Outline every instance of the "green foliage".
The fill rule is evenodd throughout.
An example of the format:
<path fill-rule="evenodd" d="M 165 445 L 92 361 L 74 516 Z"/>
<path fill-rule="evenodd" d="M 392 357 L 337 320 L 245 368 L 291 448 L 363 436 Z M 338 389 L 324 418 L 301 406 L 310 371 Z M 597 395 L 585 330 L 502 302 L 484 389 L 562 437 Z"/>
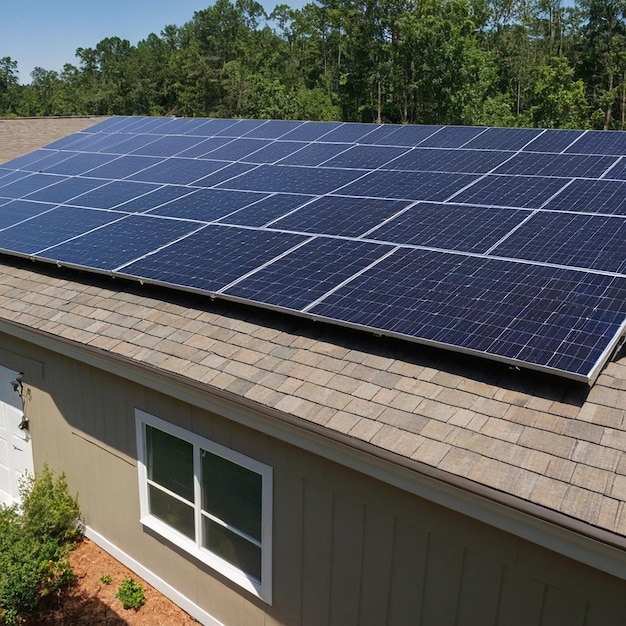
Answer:
<path fill-rule="evenodd" d="M 35 68 L 30 85 L 19 85 L 17 65 L 9 56 L 0 58 L 0 115 L 168 115 L 416 123 L 575 128 L 626 128 L 626 0 L 575 0 L 575 6 L 565 6 L 563 0 L 387 0 L 360 2 L 349 0 L 315 0 L 297 9 L 281 3 L 268 15 L 256 0 L 214 0 L 213 4 L 197 12 L 182 26 L 166 25 L 159 36 L 153 33 L 136 45 L 118 37 L 107 37 L 91 48 L 78 48 L 79 67 L 67 64 L 61 72 Z"/>
<path fill-rule="evenodd" d="M 75 498 L 69 496 L 64 476 L 56 477 L 46 466 L 41 475 L 25 480 L 21 486 L 22 505 L 20 511 L 17 506 L 0 506 L 0 624 L 12 625 L 20 623 L 25 616 L 36 615 L 41 598 L 70 583 L 73 576 L 67 557 L 73 541 L 79 538 L 80 530 L 77 524 L 79 513 Z"/>
<path fill-rule="evenodd" d="M 145 602 L 145 597 L 142 585 L 138 582 L 128 576 L 122 582 L 116 593 L 116 598 L 120 600 L 124 609 L 131 609 L 138 610 Z"/>
<path fill-rule="evenodd" d="M 112 582 L 112 578 L 110 574 L 107 574 L 100 577 L 100 582 L 105 585 L 110 585 Z"/>

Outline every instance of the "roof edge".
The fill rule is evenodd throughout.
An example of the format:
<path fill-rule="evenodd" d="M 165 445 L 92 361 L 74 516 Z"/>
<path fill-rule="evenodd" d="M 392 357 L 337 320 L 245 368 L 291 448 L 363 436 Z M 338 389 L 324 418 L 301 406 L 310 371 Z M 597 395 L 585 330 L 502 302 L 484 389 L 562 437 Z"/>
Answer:
<path fill-rule="evenodd" d="M 1 332 L 150 388 L 212 412 L 365 474 L 464 515 L 525 539 L 626 581 L 626 537 L 573 518 L 556 511 L 383 449 L 363 440 L 352 437 L 237 395 L 199 382 L 179 374 L 92 346 L 84 344 L 9 320 L 0 320 Z"/>

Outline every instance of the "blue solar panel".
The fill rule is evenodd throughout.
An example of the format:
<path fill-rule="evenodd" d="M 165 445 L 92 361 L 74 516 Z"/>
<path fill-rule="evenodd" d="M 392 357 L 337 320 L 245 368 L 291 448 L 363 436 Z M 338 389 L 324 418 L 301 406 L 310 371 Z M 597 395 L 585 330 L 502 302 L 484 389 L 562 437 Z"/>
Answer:
<path fill-rule="evenodd" d="M 485 253 L 494 245 L 531 214 L 529 210 L 499 209 L 449 204 L 437 204 L 420 202 L 387 222 L 379 228 L 368 234 L 368 238 L 395 243 L 477 253 Z"/>
<path fill-rule="evenodd" d="M 527 208 L 540 208 L 553 196 L 567 184 L 568 180 L 556 178 L 517 176 L 504 176 L 488 175 L 453 197 L 454 202 L 491 206 L 497 206 Z"/>
<path fill-rule="evenodd" d="M 388 246 L 356 241 L 321 238 L 316 238 L 269 264 L 228 288 L 223 293 L 249 301 L 253 301 L 288 309 L 301 311 L 315 302 L 319 298 L 373 263 L 393 249 Z"/>
<path fill-rule="evenodd" d="M 199 225 L 191 222 L 156 217 L 152 218 L 138 215 L 131 215 L 102 227 L 50 248 L 40 253 L 42 257 L 51 259 L 58 263 L 75 265 L 109 271 L 139 258 L 198 229 Z"/>
<path fill-rule="evenodd" d="M 371 124 L 361 123 L 344 123 L 328 133 L 324 135 L 322 140 L 325 142 L 335 142 L 358 143 L 366 140 L 370 133 L 374 132 L 378 127 Z"/>
<path fill-rule="evenodd" d="M 342 153 L 326 162 L 324 166 L 331 167 L 365 169 L 375 169 L 390 166 L 395 163 L 395 159 L 406 152 L 408 148 L 402 147 L 378 146 L 366 146 L 358 145 L 353 146 L 346 150 L 345 145 Z"/>
<path fill-rule="evenodd" d="M 571 144 L 582 135 L 583 131 L 559 129 L 547 129 L 528 144 L 522 148 L 523 151 L 553 153 L 561 153 Z"/>
<path fill-rule="evenodd" d="M 245 138 L 277 139 L 303 123 L 299 121 L 277 120 L 270 120 L 265 123 L 254 128 L 245 134 Z"/>
<path fill-rule="evenodd" d="M 7 252 L 277 308 L 569 376 L 592 382 L 626 327 L 626 157 L 626 133 L 613 132 L 277 121 L 132 117 L 113 118 L 0 167 L 0 246 Z"/>
<path fill-rule="evenodd" d="M 150 142 L 131 151 L 135 155 L 140 155 L 160 157 L 164 157 L 173 156 L 193 148 L 202 141 L 201 138 L 189 136 L 171 136 L 167 135 Z"/>
<path fill-rule="evenodd" d="M 494 255 L 539 261 L 548 263 L 586 268 L 593 270 L 616 272 L 626 275 L 626 257 L 624 250 L 626 239 L 626 218 L 564 213 L 539 212 L 492 251 Z"/>
<path fill-rule="evenodd" d="M 373 171 L 341 189 L 342 194 L 349 195 L 395 199 L 442 201 L 472 182 L 477 179 L 476 175 L 429 172 L 410 173 L 393 171 Z"/>
<path fill-rule="evenodd" d="M 151 214 L 210 222 L 220 218 L 266 197 L 267 194 L 252 192 L 242 192 L 213 189 L 199 189 L 192 193 L 151 210 Z"/>
<path fill-rule="evenodd" d="M 579 180 L 574 180 L 549 202 L 545 205 L 545 209 L 591 213 L 599 213 L 619 215 L 626 215 L 626 182 L 606 180 Z M 2 195 L 2 188 L 0 188 L 0 195 Z"/>
<path fill-rule="evenodd" d="M 197 232 L 178 242 L 159 250 L 143 259 L 120 269 L 124 274 L 168 284 L 215 293 L 237 279 L 267 263 L 304 241 L 305 237 L 292 234 L 262 231 L 223 226 L 207 226 Z"/>
<path fill-rule="evenodd" d="M 284 141 L 273 141 L 264 147 L 243 158 L 244 162 L 259 164 L 273 164 L 280 161 L 285 157 L 290 155 L 308 145 L 306 142 Z"/>
<path fill-rule="evenodd" d="M 190 159 L 178 158 L 170 158 L 161 161 L 154 165 L 131 176 L 131 180 L 160 183 L 177 184 L 183 185 L 191 183 L 224 166 L 217 163 Z"/>
<path fill-rule="evenodd" d="M 130 155 L 117 157 L 98 167 L 95 167 L 88 172 L 88 176 L 96 178 L 115 179 L 122 179 L 137 173 L 161 162 L 162 160 L 155 157 L 137 156 Z"/>
<path fill-rule="evenodd" d="M 567 154 L 537 154 L 520 152 L 508 160 L 494 171 L 499 174 L 536 175 L 563 177 L 579 177 L 596 178 L 602 176 L 605 171 L 615 163 L 615 157 Z"/>
<path fill-rule="evenodd" d="M 362 175 L 362 172 L 332 169 L 282 166 L 261 165 L 255 169 L 236 178 L 221 184 L 219 186 L 234 189 L 292 193 L 319 194 L 326 194 L 347 184 Z"/>
<path fill-rule="evenodd" d="M 281 137 L 281 139 L 287 140 L 306 141 L 314 141 L 319 140 L 336 128 L 337 128 L 341 125 L 337 123 L 311 122 L 304 122 Z"/>
<path fill-rule="evenodd" d="M 626 157 L 621 157 L 615 164 L 615 165 L 606 172 L 603 177 L 605 179 L 626 180 Z"/>
<path fill-rule="evenodd" d="M 221 138 L 212 137 L 207 139 L 202 139 L 191 147 L 179 153 L 177 156 L 181 157 L 196 158 L 211 158 L 210 156 L 212 152 L 220 147 L 233 141 L 232 138 L 219 137 Z"/>
<path fill-rule="evenodd" d="M 78 153 L 69 152 L 62 153 L 66 158 L 54 165 L 49 166 L 45 170 L 46 173 L 53 173 L 74 176 L 86 173 L 111 161 L 119 157 L 109 155 L 94 153 Z"/>
<path fill-rule="evenodd" d="M 368 199 L 336 196 L 326 196 L 308 203 L 292 213 L 271 223 L 271 228 L 301 232 L 318 233 L 349 237 L 358 237 L 368 232 L 380 224 L 385 220 L 395 215 L 407 206 L 407 202 L 377 199 L 373 198 Z"/>
<path fill-rule="evenodd" d="M 0 180 L 0 197 L 14 199 L 18 199 L 26 196 L 34 192 L 67 179 L 66 177 L 54 175 L 42 174 L 32 174 L 3 185 Z"/>
<path fill-rule="evenodd" d="M 158 186 L 143 183 L 139 183 L 127 181 L 111 181 L 81 195 L 76 195 L 70 203 L 76 206 L 107 209 L 113 208 L 126 202 L 155 190 Z"/>
<path fill-rule="evenodd" d="M 506 128 L 489 128 L 466 143 L 463 147 L 470 149 L 484 149 L 514 151 L 520 150 L 531 141 L 540 135 L 545 131 L 538 129 L 520 128 L 516 129 Z"/>
<path fill-rule="evenodd" d="M 4 229 L 19 223 L 32 217 L 38 215 L 55 208 L 54 204 L 35 202 L 23 200 L 10 200 L 0 204 L 0 229 Z"/>
<path fill-rule="evenodd" d="M 47 248 L 87 232 L 102 225 L 119 219 L 124 216 L 114 212 L 66 207 L 60 206 L 34 216 L 13 226 L 0 230 L 0 249 L 33 255 Z"/>
<path fill-rule="evenodd" d="M 583 134 L 571 145 L 567 148 L 566 153 L 614 155 L 619 156 L 626 155 L 626 133 L 617 131 L 588 131 Z"/>
<path fill-rule="evenodd" d="M 400 249 L 331 294 L 308 312 L 321 317 L 402 336 L 417 337 L 426 342 L 448 345 L 480 354 L 490 354 L 506 361 L 528 363 L 542 368 L 566 371 L 586 377 L 623 323 L 626 312 L 626 278 L 594 275 L 560 268 L 414 249 Z M 532 310 L 532 316 L 523 315 L 525 310 Z M 578 341 L 574 338 L 576 333 L 582 334 Z M 581 339 L 585 349 L 580 351 Z"/>
<path fill-rule="evenodd" d="M 439 130 L 420 142 L 420 147 L 456 148 L 460 148 L 475 138 L 481 135 L 486 129 L 479 127 L 444 127 Z"/>
<path fill-rule="evenodd" d="M 511 153 L 498 151 L 485 151 L 421 148 L 415 148 L 383 166 L 382 169 L 387 169 L 411 171 L 427 171 L 473 173 L 485 173 L 489 172 L 511 157 Z"/>
<path fill-rule="evenodd" d="M 311 201 L 315 197 L 313 196 L 274 193 L 251 205 L 243 208 L 219 220 L 222 223 L 246 226 L 258 227 L 262 227 L 285 215 L 298 207 Z"/>
<path fill-rule="evenodd" d="M 285 157 L 281 161 L 281 165 L 296 165 L 315 166 L 320 165 L 330 160 L 334 157 L 346 151 L 348 148 L 345 144 L 327 143 L 312 143 L 295 152 Z"/>
<path fill-rule="evenodd" d="M 28 200 L 39 200 L 51 203 L 66 203 L 72 199 L 104 185 L 106 181 L 88 178 L 72 177 L 61 181 L 27 195 Z"/>

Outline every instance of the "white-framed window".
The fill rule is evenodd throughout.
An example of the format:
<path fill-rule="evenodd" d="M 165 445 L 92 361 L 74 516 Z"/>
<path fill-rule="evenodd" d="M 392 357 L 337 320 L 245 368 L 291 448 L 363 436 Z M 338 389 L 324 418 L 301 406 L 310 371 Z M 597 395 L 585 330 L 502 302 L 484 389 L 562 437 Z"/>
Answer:
<path fill-rule="evenodd" d="M 272 467 L 137 409 L 136 418 L 141 523 L 257 596 L 271 604 Z"/>

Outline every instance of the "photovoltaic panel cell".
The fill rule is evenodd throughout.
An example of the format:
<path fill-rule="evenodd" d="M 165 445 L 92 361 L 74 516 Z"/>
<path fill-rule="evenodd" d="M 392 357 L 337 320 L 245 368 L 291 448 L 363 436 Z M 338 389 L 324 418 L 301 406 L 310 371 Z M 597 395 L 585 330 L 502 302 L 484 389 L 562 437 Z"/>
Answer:
<path fill-rule="evenodd" d="M 301 232 L 318 233 L 349 237 L 358 237 L 366 233 L 387 219 L 401 211 L 407 206 L 407 202 L 377 199 L 373 198 L 368 199 L 336 196 L 325 196 L 305 205 L 286 216 L 271 223 L 272 228 Z"/>
<path fill-rule="evenodd" d="M 211 222 L 264 198 L 266 194 L 251 192 L 242 192 L 213 189 L 199 189 L 190 194 L 150 210 L 150 215 L 158 215 Z"/>
<path fill-rule="evenodd" d="M 626 182 L 607 180 L 579 180 L 574 180 L 549 202 L 545 205 L 545 209 L 592 213 L 598 213 L 620 215 L 626 215 Z M 2 195 L 2 188 L 0 188 L 0 195 Z"/>
<path fill-rule="evenodd" d="M 54 175 L 42 174 L 33 174 L 3 185 L 0 180 L 0 197 L 14 199 L 18 199 L 29 195 L 29 194 L 67 179 L 66 177 Z"/>
<path fill-rule="evenodd" d="M 519 128 L 514 129 L 508 128 L 489 128 L 462 146 L 469 149 L 482 149 L 495 150 L 516 151 L 520 150 L 527 144 L 540 135 L 543 131 L 539 129 Z"/>
<path fill-rule="evenodd" d="M 502 174 L 535 175 L 562 177 L 579 177 L 598 178 L 616 161 L 615 157 L 588 155 L 564 154 L 537 154 L 520 152 L 497 168 L 493 173 Z"/>
<path fill-rule="evenodd" d="M 0 233 L 7 252 L 255 303 L 417 341 L 488 356 L 493 359 L 554 372 L 580 380 L 593 381 L 625 328 L 624 291 L 626 252 L 623 245 L 626 208 L 624 133 L 432 126 L 412 126 L 309 122 L 132 117 L 111 119 L 0 167 Z"/>
<path fill-rule="evenodd" d="M 372 171 L 353 183 L 341 188 L 341 195 L 349 195 L 395 199 L 443 201 L 451 195 L 477 179 L 476 175 L 429 172 L 421 172 L 411 173 L 392 171 Z"/>
<path fill-rule="evenodd" d="M 123 215 L 113 212 L 66 207 L 60 206 L 0 231 L 0 249 L 33 255 L 47 248 L 87 232 L 104 224 L 120 219 Z"/>
<path fill-rule="evenodd" d="M 549 263 L 626 274 L 626 257 L 624 250 L 626 239 L 626 218 L 566 213 L 539 212 L 493 250 L 494 255 L 539 261 Z M 587 245 L 590 241 L 594 242 L 592 246 Z"/>
<path fill-rule="evenodd" d="M 224 226 L 207 226 L 186 238 L 121 269 L 124 274 L 165 283 L 214 293 L 251 271 L 257 269 L 305 240 L 303 236 L 285 233 L 278 233 Z"/>
<path fill-rule="evenodd" d="M 220 219 L 220 223 L 257 227 L 261 227 L 265 226 L 295 209 L 300 206 L 311 201 L 315 197 L 313 196 L 290 194 L 274 193 L 255 203 L 239 210 Z"/>
<path fill-rule="evenodd" d="M 459 148 L 483 133 L 486 129 L 482 127 L 443 127 L 422 141 L 419 145 L 423 147 L 455 148 Z"/>
<path fill-rule="evenodd" d="M 566 153 L 615 155 L 618 156 L 626 155 L 626 133 L 617 131 L 587 131 L 571 145 L 567 148 Z"/>
<path fill-rule="evenodd" d="M 316 166 L 324 163 L 332 159 L 337 155 L 344 152 L 349 148 L 345 144 L 327 143 L 314 143 L 306 146 L 296 152 L 286 156 L 280 161 L 281 165 L 295 165 Z"/>
<path fill-rule="evenodd" d="M 492 206 L 528 208 L 539 208 L 570 181 L 566 179 L 557 178 L 518 176 L 506 176 L 488 175 L 481 179 L 471 186 L 461 192 L 453 198 L 453 202 Z"/>
<path fill-rule="evenodd" d="M 478 253 L 485 253 L 502 238 L 531 214 L 530 211 L 507 209 L 499 209 L 449 204 L 438 204 L 419 202 L 367 235 L 368 238 L 394 243 Z"/>
<path fill-rule="evenodd" d="M 597 280 L 588 273 L 558 268 L 420 250 L 401 249 L 328 296 L 308 312 L 322 317 L 400 335 L 419 338 L 428 343 L 451 345 L 476 353 L 496 355 L 503 360 L 522 361 L 544 367 L 567 371 L 585 376 L 601 356 L 607 342 L 618 331 L 626 313 L 626 278 L 606 277 Z M 531 318 L 522 314 L 527 308 L 533 311 Z M 576 333 L 582 334 L 578 341 L 573 339 Z"/>
<path fill-rule="evenodd" d="M 389 246 L 355 241 L 323 238 L 315 238 L 243 279 L 224 291 L 228 295 L 277 307 L 301 311 L 326 293 L 382 257 L 393 249 Z"/>
<path fill-rule="evenodd" d="M 91 191 L 107 183 L 106 180 L 76 177 L 71 177 L 34 192 L 27 195 L 28 200 L 39 200 L 51 203 L 68 203 L 71 199 Z"/>
<path fill-rule="evenodd" d="M 315 195 L 328 193 L 351 182 L 363 174 L 362 172 L 350 170 L 341 170 L 326 168 L 313 168 L 289 166 L 281 166 L 261 165 L 255 169 L 232 180 L 222 183 L 219 187 L 243 190 L 253 190 L 260 191 L 311 194 Z"/>
<path fill-rule="evenodd" d="M 126 202 L 155 190 L 158 186 L 143 183 L 139 183 L 127 181 L 111 181 L 81 195 L 77 195 L 71 200 L 71 204 L 82 207 L 108 209 L 113 208 Z"/>
<path fill-rule="evenodd" d="M 511 153 L 499 151 L 456 150 L 446 149 L 435 150 L 430 148 L 415 148 L 382 166 L 382 169 L 402 170 L 416 172 L 420 171 L 472 173 L 486 173 L 492 170 L 502 163 L 511 158 Z"/>
<path fill-rule="evenodd" d="M 191 233 L 200 226 L 196 223 L 155 217 L 151 218 L 141 215 L 131 215 L 65 242 L 42 251 L 41 256 L 62 263 L 110 271 Z"/>
<path fill-rule="evenodd" d="M 69 152 L 63 153 L 66 158 L 54 165 L 49 166 L 45 169 L 45 173 L 52 173 L 73 176 L 81 175 L 105 164 L 117 158 L 116 156 L 96 153 L 78 153 Z"/>
<path fill-rule="evenodd" d="M 604 179 L 622 180 L 626 181 L 626 157 L 621 157 L 615 164 L 615 165 L 608 170 L 603 176 Z"/>
<path fill-rule="evenodd" d="M 0 204 L 0 229 L 4 229 L 35 216 L 55 208 L 54 204 L 35 202 L 23 200 L 11 200 L 4 203 Z"/>
<path fill-rule="evenodd" d="M 326 167 L 352 168 L 361 169 L 372 169 L 383 168 L 386 166 L 391 167 L 395 159 L 407 151 L 406 147 L 376 146 L 368 146 L 356 145 L 347 149 L 344 145 L 344 150 L 339 154 L 325 163 Z"/>
<path fill-rule="evenodd" d="M 559 129 L 548 129 L 539 135 L 528 144 L 522 148 L 523 151 L 534 152 L 557 153 L 561 153 L 571 144 L 583 134 L 584 131 Z"/>

